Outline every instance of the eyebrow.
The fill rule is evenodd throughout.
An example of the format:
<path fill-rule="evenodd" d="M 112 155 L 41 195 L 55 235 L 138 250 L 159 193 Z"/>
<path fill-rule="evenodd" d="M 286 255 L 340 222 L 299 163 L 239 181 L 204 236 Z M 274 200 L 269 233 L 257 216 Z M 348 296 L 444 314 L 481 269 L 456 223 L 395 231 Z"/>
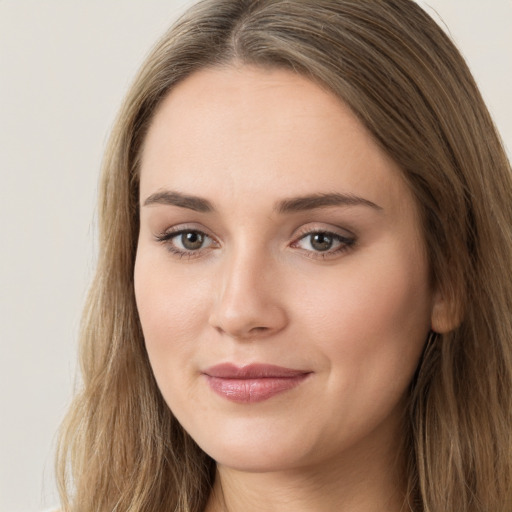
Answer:
<path fill-rule="evenodd" d="M 144 201 L 143 206 L 156 205 L 156 204 L 176 206 L 189 209 L 200 212 L 210 212 L 214 210 L 213 206 L 210 201 L 200 197 L 183 194 L 175 191 L 160 191 L 151 195 Z"/>
<path fill-rule="evenodd" d="M 380 211 L 382 207 L 364 198 L 352 194 L 330 193 L 320 193 L 285 199 L 277 202 L 274 208 L 278 213 L 282 214 L 306 211 L 334 206 L 365 206 Z M 174 191 L 160 191 L 151 195 L 144 201 L 143 206 L 147 206 L 159 204 L 175 206 L 188 209 L 199 212 L 205 213 L 214 211 L 215 209 L 211 202 L 206 199 L 197 196 L 193 196 Z"/>
<path fill-rule="evenodd" d="M 317 194 L 302 196 L 283 200 L 278 203 L 276 209 L 280 214 L 287 213 L 304 211 L 332 206 L 365 206 L 377 210 L 382 210 L 382 208 L 373 202 L 358 196 L 352 194 L 330 193 Z"/>

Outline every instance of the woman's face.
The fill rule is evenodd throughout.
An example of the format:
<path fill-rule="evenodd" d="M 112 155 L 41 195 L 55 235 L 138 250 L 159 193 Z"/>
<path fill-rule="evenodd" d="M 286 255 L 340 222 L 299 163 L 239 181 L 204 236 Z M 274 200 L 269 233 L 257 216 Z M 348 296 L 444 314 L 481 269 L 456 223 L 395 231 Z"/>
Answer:
<path fill-rule="evenodd" d="M 140 192 L 140 232 L 135 269 L 135 293 L 148 353 L 159 388 L 173 413 L 199 446 L 222 465 L 245 470 L 265 471 L 304 467 L 396 446 L 407 388 L 417 365 L 431 323 L 435 297 L 429 285 L 427 262 L 415 203 L 395 164 L 387 157 L 348 108 L 334 96 L 308 80 L 284 70 L 265 70 L 245 66 L 198 71 L 172 90 L 158 110 L 147 135 L 141 161 Z"/>

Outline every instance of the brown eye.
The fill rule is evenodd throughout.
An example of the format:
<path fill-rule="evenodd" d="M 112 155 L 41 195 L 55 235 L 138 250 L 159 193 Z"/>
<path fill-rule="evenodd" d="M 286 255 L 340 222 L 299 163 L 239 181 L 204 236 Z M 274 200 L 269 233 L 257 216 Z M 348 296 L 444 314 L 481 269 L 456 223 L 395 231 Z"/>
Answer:
<path fill-rule="evenodd" d="M 312 248 L 317 251 L 326 251 L 332 248 L 334 241 L 333 236 L 326 233 L 315 233 L 310 235 L 310 243 Z"/>

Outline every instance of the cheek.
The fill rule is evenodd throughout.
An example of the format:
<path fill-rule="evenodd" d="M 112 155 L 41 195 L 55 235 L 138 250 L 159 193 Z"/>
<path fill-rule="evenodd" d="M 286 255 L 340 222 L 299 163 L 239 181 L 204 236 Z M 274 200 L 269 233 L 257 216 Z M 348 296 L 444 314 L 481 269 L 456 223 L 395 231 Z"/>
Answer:
<path fill-rule="evenodd" d="M 139 316 L 150 361 L 157 380 L 166 387 L 162 379 L 170 379 L 183 360 L 191 361 L 196 347 L 190 340 L 199 340 L 207 321 L 207 309 L 206 304 L 209 293 L 205 282 L 194 278 L 185 270 L 178 272 L 170 272 L 168 258 L 164 257 L 157 259 L 141 252 L 137 256 L 134 275 L 135 294 Z"/>
<path fill-rule="evenodd" d="M 300 293 L 302 310 L 298 316 L 303 318 L 303 325 L 318 342 L 322 350 L 329 355 L 332 364 L 356 381 L 358 375 L 372 376 L 389 379 L 389 372 L 402 372 L 407 376 L 414 370 L 429 329 L 431 309 L 431 295 L 428 285 L 427 266 L 420 254 L 397 250 L 382 250 L 361 258 L 347 259 L 343 270 L 314 285 L 315 293 Z"/>
<path fill-rule="evenodd" d="M 429 328 L 430 314 L 430 295 L 425 267 L 415 263 L 422 261 L 395 256 L 386 258 L 383 251 L 380 258 L 361 258 L 350 263 L 347 258 L 343 272 L 337 269 L 337 274 L 316 282 L 312 292 L 298 294 L 302 302 L 297 304 L 297 313 L 306 342 L 314 345 L 322 368 L 326 369 L 325 394 L 327 404 L 315 403 L 315 414 L 319 417 L 328 416 L 332 421 L 326 422 L 324 435 L 340 439 L 353 439 L 371 431 L 402 408 L 403 399 L 416 369 Z"/>

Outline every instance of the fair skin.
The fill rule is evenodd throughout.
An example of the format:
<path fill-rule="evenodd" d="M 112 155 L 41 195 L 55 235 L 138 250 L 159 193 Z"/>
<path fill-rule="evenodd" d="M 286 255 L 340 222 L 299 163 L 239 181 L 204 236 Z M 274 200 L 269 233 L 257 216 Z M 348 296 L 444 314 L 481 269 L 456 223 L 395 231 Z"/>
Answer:
<path fill-rule="evenodd" d="M 187 432 L 217 463 L 217 476 L 207 512 L 278 511 L 399 512 L 403 503 L 403 472 L 399 454 L 405 396 L 430 328 L 439 330 L 443 305 L 430 285 L 426 253 L 420 231 L 417 207 L 399 171 L 343 102 L 319 86 L 289 71 L 234 66 L 198 71 L 174 88 L 156 112 L 143 147 L 140 176 L 140 231 L 135 269 L 136 300 L 150 361 L 164 399 Z M 241 373 L 250 365 L 274 365 L 294 372 L 292 377 L 253 375 L 243 381 L 212 377 L 213 368 L 227 363 Z"/>

